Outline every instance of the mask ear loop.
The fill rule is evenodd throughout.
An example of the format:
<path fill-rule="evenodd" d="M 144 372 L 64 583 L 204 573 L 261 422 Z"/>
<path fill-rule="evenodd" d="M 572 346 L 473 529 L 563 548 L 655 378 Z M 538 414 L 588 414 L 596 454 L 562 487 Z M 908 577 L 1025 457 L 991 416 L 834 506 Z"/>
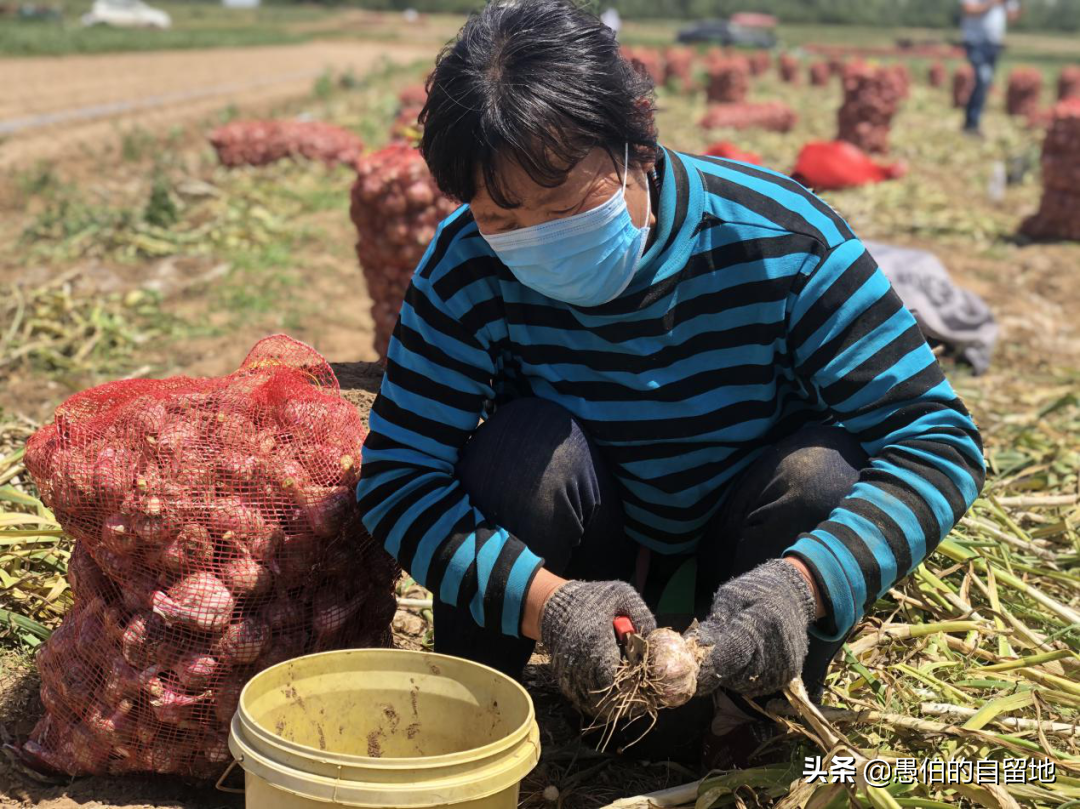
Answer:
<path fill-rule="evenodd" d="M 624 176 L 622 188 L 623 195 L 625 196 L 625 192 L 627 187 L 629 166 L 628 163 L 628 141 L 624 145 Z"/>

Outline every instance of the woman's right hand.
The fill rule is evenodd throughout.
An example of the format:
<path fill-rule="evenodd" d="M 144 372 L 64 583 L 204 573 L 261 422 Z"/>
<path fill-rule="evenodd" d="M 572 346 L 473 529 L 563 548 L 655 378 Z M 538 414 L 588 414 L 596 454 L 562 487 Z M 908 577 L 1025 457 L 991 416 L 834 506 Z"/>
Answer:
<path fill-rule="evenodd" d="M 612 624 L 617 616 L 629 616 L 639 634 L 646 635 L 657 627 L 655 618 L 639 594 L 630 584 L 620 581 L 593 582 L 570 581 L 554 591 L 545 603 L 540 620 L 541 638 L 551 657 L 554 674 L 562 692 L 578 710 L 590 716 L 596 716 L 604 691 L 613 683 L 622 655 Z"/>

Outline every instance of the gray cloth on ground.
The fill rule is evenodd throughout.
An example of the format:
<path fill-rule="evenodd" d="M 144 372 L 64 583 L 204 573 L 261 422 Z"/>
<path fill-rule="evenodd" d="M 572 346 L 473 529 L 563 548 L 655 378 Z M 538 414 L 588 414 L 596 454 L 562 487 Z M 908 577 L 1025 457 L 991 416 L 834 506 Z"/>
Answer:
<path fill-rule="evenodd" d="M 812 590 L 802 574 L 791 563 L 776 558 L 720 586 L 716 592 L 710 613 L 704 621 L 687 631 L 687 636 L 708 650 L 703 658 L 698 673 L 697 696 L 711 694 L 720 686 L 751 697 L 776 692 L 801 673 L 808 648 L 808 630 L 815 617 L 815 602 Z"/>
<path fill-rule="evenodd" d="M 924 335 L 957 351 L 961 357 L 972 365 L 977 375 L 988 371 L 999 328 L 987 304 L 978 295 L 955 286 L 941 260 L 928 251 L 866 241 L 864 245 L 880 267 L 905 305 L 914 315 Z"/>
<path fill-rule="evenodd" d="M 656 628 L 656 619 L 637 591 L 629 583 L 618 581 L 595 582 L 572 581 L 558 588 L 547 601 L 541 617 L 541 639 L 550 654 L 554 676 L 563 693 L 579 711 L 591 716 L 597 715 L 603 691 L 611 685 L 622 657 L 622 652 L 617 642 L 613 623 L 616 616 L 629 616 L 639 634 L 646 635 Z"/>

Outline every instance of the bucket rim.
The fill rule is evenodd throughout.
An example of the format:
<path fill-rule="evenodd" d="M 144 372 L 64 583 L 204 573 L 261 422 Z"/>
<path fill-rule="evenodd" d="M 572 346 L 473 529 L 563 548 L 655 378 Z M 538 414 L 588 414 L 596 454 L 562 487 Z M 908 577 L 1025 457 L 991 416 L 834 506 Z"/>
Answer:
<path fill-rule="evenodd" d="M 425 809 L 429 807 L 449 807 L 454 804 L 483 799 L 500 793 L 520 782 L 537 764 L 540 754 L 539 729 L 534 723 L 530 726 L 528 736 L 492 768 L 488 767 L 482 778 L 477 779 L 464 773 L 456 773 L 418 785 L 414 782 L 403 783 L 355 780 L 352 772 L 346 781 L 340 766 L 336 777 L 298 769 L 285 762 L 278 761 L 253 748 L 237 729 L 239 718 L 237 714 L 232 722 L 229 745 L 237 764 L 249 775 L 260 779 L 273 788 L 307 799 L 339 805 L 389 809 Z M 478 782 L 488 786 L 477 787 Z"/>
<path fill-rule="evenodd" d="M 435 769 L 491 757 L 520 744 L 529 734 L 536 721 L 534 703 L 527 690 L 511 677 L 489 666 L 462 658 L 438 653 L 415 650 L 373 648 L 335 650 L 313 653 L 284 661 L 259 672 L 246 683 L 241 692 L 235 716 L 247 739 L 258 738 L 274 746 L 286 748 L 292 754 L 333 765 L 358 766 L 378 770 L 400 770 Z M 377 757 L 331 752 L 287 740 L 265 728 L 248 715 L 245 709 L 245 697 L 253 683 L 267 673 L 288 665 L 317 658 L 363 653 L 433 658 L 449 661 L 454 665 L 463 664 L 489 672 L 510 685 L 524 697 L 527 710 L 523 721 L 508 734 L 485 745 L 438 755 L 417 757 Z"/>

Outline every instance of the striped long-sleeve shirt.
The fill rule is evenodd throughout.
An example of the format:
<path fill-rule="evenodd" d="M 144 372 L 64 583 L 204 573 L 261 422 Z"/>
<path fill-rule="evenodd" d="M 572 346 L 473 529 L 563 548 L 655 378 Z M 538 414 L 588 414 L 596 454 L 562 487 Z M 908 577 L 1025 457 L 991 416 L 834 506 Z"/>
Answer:
<path fill-rule="evenodd" d="M 656 237 L 627 290 L 610 303 L 586 309 L 550 299 L 519 283 L 485 243 L 466 205 L 446 219 L 414 274 L 388 354 L 385 378 L 371 417 L 358 493 L 367 529 L 438 599 L 470 610 L 478 623 L 518 635 L 525 593 L 542 562 L 523 542 L 475 508 L 454 474 L 459 454 L 485 412 L 502 401 L 526 395 L 550 399 L 571 412 L 597 444 L 620 485 L 628 536 L 657 553 L 691 553 L 737 477 L 765 448 L 809 422 L 837 423 L 856 437 L 871 458 L 856 484 L 825 522 L 793 540 L 787 553 L 805 561 L 822 590 L 829 616 L 811 631 L 827 640 L 842 637 L 877 598 L 927 556 L 974 501 L 985 477 L 980 438 L 971 418 L 944 376 L 912 317 L 848 226 L 829 206 L 787 177 L 738 162 L 685 155 L 664 149 L 658 169 L 661 185 Z"/>

